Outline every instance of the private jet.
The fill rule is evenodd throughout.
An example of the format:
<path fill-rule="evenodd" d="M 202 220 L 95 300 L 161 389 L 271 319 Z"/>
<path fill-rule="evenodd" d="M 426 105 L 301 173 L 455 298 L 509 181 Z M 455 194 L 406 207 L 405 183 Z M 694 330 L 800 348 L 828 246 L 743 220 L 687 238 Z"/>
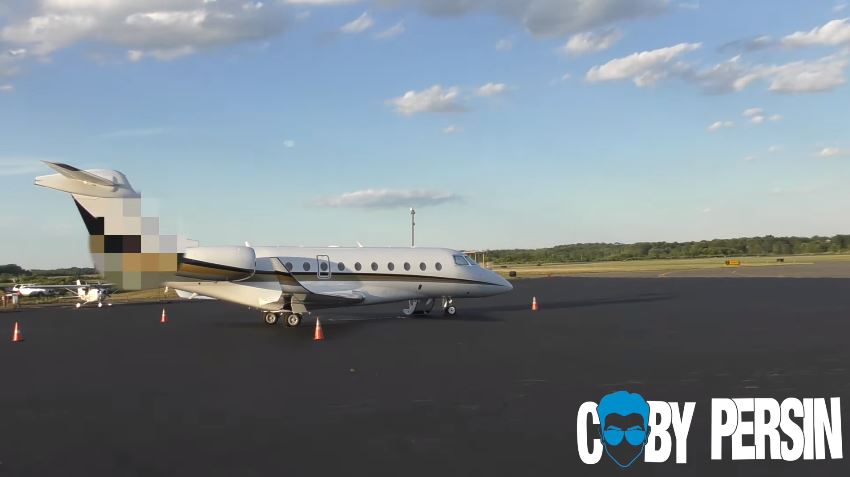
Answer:
<path fill-rule="evenodd" d="M 179 235 L 161 235 L 158 217 L 143 217 L 141 213 L 141 194 L 134 189 L 124 174 L 114 170 L 82 170 L 65 164 L 44 161 L 56 174 L 36 177 L 35 185 L 70 193 L 89 234 L 89 247 L 96 269 L 120 289 L 132 290 L 168 287 L 192 296 L 208 297 L 261 310 L 266 324 L 273 325 L 281 319 L 289 327 L 299 326 L 305 313 L 320 309 L 407 301 L 404 314 L 430 313 L 438 303 L 446 316 L 455 316 L 457 309 L 453 299 L 493 296 L 511 291 L 513 286 L 498 274 L 479 265 L 460 251 L 444 248 L 398 247 L 312 247 L 235 245 L 231 246 L 200 246 L 198 242 Z"/>

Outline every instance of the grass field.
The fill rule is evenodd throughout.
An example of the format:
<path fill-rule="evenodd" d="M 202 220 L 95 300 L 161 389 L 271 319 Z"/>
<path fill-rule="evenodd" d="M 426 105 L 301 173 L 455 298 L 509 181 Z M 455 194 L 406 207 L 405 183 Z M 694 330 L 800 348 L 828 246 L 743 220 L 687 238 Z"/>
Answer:
<path fill-rule="evenodd" d="M 492 269 L 507 277 L 510 271 L 517 271 L 517 278 L 528 278 L 548 276 L 565 276 L 578 274 L 624 272 L 659 272 L 719 268 L 730 267 L 724 263 L 728 259 L 738 259 L 741 263 L 740 267 L 778 267 L 796 264 L 812 264 L 825 262 L 850 261 L 850 255 L 846 254 L 822 255 L 799 255 L 782 257 L 785 262 L 778 262 L 776 257 L 735 257 L 713 258 L 677 259 L 659 259 L 624 261 L 589 262 L 577 263 L 559 263 L 496 265 Z"/>

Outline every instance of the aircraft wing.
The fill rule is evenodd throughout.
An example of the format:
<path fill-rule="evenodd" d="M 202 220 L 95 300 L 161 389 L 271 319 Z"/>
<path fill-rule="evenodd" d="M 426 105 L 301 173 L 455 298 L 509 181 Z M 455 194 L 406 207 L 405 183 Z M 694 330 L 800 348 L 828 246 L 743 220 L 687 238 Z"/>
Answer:
<path fill-rule="evenodd" d="M 299 303 L 310 309 L 326 308 L 333 307 L 355 305 L 363 302 L 364 298 L 363 296 L 353 292 L 345 292 L 315 293 L 311 292 L 306 294 L 294 294 L 291 300 L 295 303 Z"/>

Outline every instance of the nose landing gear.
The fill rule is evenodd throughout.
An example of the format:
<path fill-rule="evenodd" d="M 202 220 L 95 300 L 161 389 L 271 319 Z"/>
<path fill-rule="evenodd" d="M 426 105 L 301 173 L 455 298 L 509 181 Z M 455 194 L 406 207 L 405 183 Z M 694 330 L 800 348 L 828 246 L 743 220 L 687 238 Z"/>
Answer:
<path fill-rule="evenodd" d="M 450 297 L 444 297 L 442 305 L 443 306 L 444 314 L 450 317 L 454 317 L 456 315 L 457 311 L 456 307 L 453 304 L 453 299 Z"/>

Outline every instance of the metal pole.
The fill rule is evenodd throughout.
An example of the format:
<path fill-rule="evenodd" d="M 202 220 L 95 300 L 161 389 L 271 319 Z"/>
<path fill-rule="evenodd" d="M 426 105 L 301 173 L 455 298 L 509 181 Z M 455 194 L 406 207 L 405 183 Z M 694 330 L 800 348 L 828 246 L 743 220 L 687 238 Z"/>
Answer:
<path fill-rule="evenodd" d="M 416 213 L 414 208 L 410 208 L 411 222 L 411 247 L 415 247 L 415 213 Z"/>

